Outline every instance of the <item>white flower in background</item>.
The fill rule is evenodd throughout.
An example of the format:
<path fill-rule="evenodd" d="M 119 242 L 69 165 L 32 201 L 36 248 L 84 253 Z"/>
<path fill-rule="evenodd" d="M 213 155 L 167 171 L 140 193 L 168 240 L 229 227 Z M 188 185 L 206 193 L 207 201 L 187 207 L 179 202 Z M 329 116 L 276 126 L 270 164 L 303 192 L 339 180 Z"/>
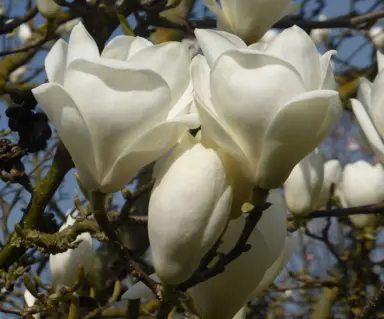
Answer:
<path fill-rule="evenodd" d="M 261 219 L 252 234 L 248 242 L 251 246 L 251 249 L 243 254 L 227 266 L 224 272 L 212 278 L 193 287 L 188 291 L 201 315 L 205 319 L 230 319 L 250 300 L 273 281 L 282 267 L 276 267 L 275 271 L 269 272 L 268 271 L 286 250 L 284 250 L 286 239 L 286 215 L 287 209 L 282 195 L 277 191 L 273 189 L 267 199 L 273 206 L 264 211 Z M 237 219 L 231 221 L 223 237 L 223 242 L 219 249 L 220 252 L 227 253 L 236 243 L 244 226 L 245 218 L 242 216 Z M 261 283 L 263 287 L 259 286 Z"/>
<path fill-rule="evenodd" d="M 176 284 L 188 279 L 197 268 L 202 258 L 216 241 L 227 223 L 231 209 L 232 197 L 232 187 L 221 154 L 214 149 L 208 148 L 199 143 L 195 144 L 191 141 L 192 137 L 188 134 L 181 143 L 168 158 L 162 166 L 157 175 L 156 182 L 151 195 L 148 212 L 148 230 L 152 254 L 153 264 L 157 274 L 165 284 Z"/>
<path fill-rule="evenodd" d="M 293 214 L 301 216 L 307 214 L 314 209 L 316 203 L 320 193 L 324 178 L 324 165 L 321 152 L 317 148 L 300 161 L 293 169 L 284 185 L 286 202 L 289 209 Z"/>
<path fill-rule="evenodd" d="M 195 32 L 205 57 L 199 55 L 192 60 L 191 73 L 195 91 L 195 100 L 202 124 L 202 135 L 212 140 L 238 160 L 245 176 L 251 180 L 255 185 L 265 189 L 277 188 L 284 183 L 294 166 L 317 146 L 328 135 L 340 118 L 342 110 L 338 93 L 335 89 L 335 81 L 330 62 L 333 51 L 320 56 L 311 38 L 301 28 L 293 27 L 279 34 L 267 47 L 264 52 L 260 51 L 259 44 L 248 46 L 239 38 L 226 32 L 207 30 L 196 30 Z"/>
<path fill-rule="evenodd" d="M 18 68 L 9 74 L 9 79 L 11 83 L 16 83 L 20 81 L 23 77 L 25 73 L 29 70 L 29 66 L 27 65 L 22 65 L 22 66 Z"/>
<path fill-rule="evenodd" d="M 384 31 L 382 26 L 374 26 L 369 30 L 369 34 L 371 38 L 373 43 L 376 47 L 378 49 L 383 48 L 384 46 Z"/>
<path fill-rule="evenodd" d="M 362 130 L 378 160 L 384 163 L 384 145 L 383 141 L 384 131 L 384 89 L 383 91 L 384 83 L 384 55 L 377 50 L 378 69 L 378 73 L 373 83 L 372 83 L 367 79 L 363 77 L 360 78 L 360 86 L 359 86 L 357 99 L 351 99 L 352 108 Z"/>
<path fill-rule="evenodd" d="M 291 0 L 243 0 L 239 1 L 229 0 L 220 0 L 221 6 L 217 3 L 217 0 L 203 0 L 204 4 L 217 16 L 217 29 L 225 31 L 234 34 L 241 38 L 248 43 L 254 43 L 260 40 L 267 31 L 272 27 L 274 23 L 281 19 L 285 15 L 292 12 L 296 7 Z"/>
<path fill-rule="evenodd" d="M 189 127 L 196 127 L 198 123 L 197 114 L 188 114 L 192 98 L 192 89 L 189 76 L 190 57 L 186 48 L 178 42 L 170 42 L 159 45 L 154 45 L 144 38 L 123 36 L 117 37 L 107 44 L 100 56 L 96 43 L 88 33 L 81 22 L 74 27 L 68 44 L 60 39 L 48 54 L 45 63 L 46 72 L 49 82 L 32 90 L 40 105 L 56 128 L 59 136 L 71 155 L 83 186 L 89 190 L 99 190 L 106 193 L 115 192 L 124 187 L 140 169 L 165 153 L 176 143 Z"/>
<path fill-rule="evenodd" d="M 329 37 L 331 31 L 327 28 L 323 28 L 325 29 L 315 29 L 311 30 L 310 35 L 314 42 L 318 45 L 320 45 L 327 41 Z M 323 14 L 322 13 L 319 17 L 319 21 L 326 21 L 327 19 L 327 17 Z"/>
<path fill-rule="evenodd" d="M 17 35 L 21 43 L 23 44 L 32 37 L 32 33 L 31 29 L 28 24 L 24 23 L 20 25 L 17 30 Z"/>
<path fill-rule="evenodd" d="M 317 209 L 326 206 L 329 200 L 331 193 L 331 187 L 333 183 L 336 188 L 341 178 L 342 168 L 341 164 L 339 160 L 334 159 L 328 161 L 324 163 L 324 177 L 321 189 L 316 202 L 314 209 Z"/>
<path fill-rule="evenodd" d="M 32 307 L 35 303 L 36 299 L 37 298 L 33 296 L 28 289 L 25 289 L 24 295 L 24 299 L 28 307 Z M 40 319 L 40 314 L 34 314 L 31 316 L 35 319 Z"/>
<path fill-rule="evenodd" d="M 282 195 L 277 190 L 272 190 L 266 200 L 272 204 L 264 213 L 248 242 L 251 246 L 250 250 L 244 253 L 238 258 L 227 266 L 225 272 L 191 288 L 188 292 L 204 319 L 238 319 L 243 313 L 240 309 L 250 300 L 261 294 L 273 281 L 285 265 L 289 258 L 293 247 L 291 238 L 286 236 L 286 215 L 287 209 Z M 244 226 L 245 218 L 242 216 L 237 219 L 231 220 L 223 238 L 223 242 L 219 248 L 220 252 L 227 253 L 236 243 Z M 138 299 L 150 295 L 150 290 L 140 281 L 127 291 L 121 298 L 126 299 Z M 152 279 L 159 280 L 157 276 L 153 273 Z"/>
<path fill-rule="evenodd" d="M 200 51 L 200 48 L 198 43 L 196 39 L 192 38 L 185 38 L 180 42 L 187 47 L 190 53 L 190 55 L 191 59 L 197 55 Z"/>
<path fill-rule="evenodd" d="M 363 160 L 346 165 L 343 170 L 341 179 L 335 195 L 339 198 L 341 204 L 343 208 L 356 207 L 366 205 L 376 204 L 384 201 L 384 189 L 383 185 L 384 181 L 384 167 L 380 164 L 373 165 Z M 361 214 L 359 215 L 349 215 L 350 219 L 356 227 L 361 228 L 374 225 L 377 216 L 370 214 Z"/>
<path fill-rule="evenodd" d="M 57 292 L 62 286 L 73 286 L 77 278 L 78 272 L 78 266 L 81 264 L 84 268 L 85 274 L 89 271 L 91 264 L 93 253 L 93 244 L 91 235 L 88 233 L 79 234 L 75 240 L 81 243 L 74 249 L 69 249 L 65 252 L 49 256 L 49 263 L 53 286 Z M 75 218 L 69 214 L 65 223 L 61 226 L 60 231 L 61 231 L 75 223 Z M 76 211 L 71 215 L 75 216 L 79 213 Z"/>
<path fill-rule="evenodd" d="M 40 14 L 47 18 L 54 18 L 60 11 L 61 7 L 53 0 L 36 0 L 38 11 L 39 9 Z"/>

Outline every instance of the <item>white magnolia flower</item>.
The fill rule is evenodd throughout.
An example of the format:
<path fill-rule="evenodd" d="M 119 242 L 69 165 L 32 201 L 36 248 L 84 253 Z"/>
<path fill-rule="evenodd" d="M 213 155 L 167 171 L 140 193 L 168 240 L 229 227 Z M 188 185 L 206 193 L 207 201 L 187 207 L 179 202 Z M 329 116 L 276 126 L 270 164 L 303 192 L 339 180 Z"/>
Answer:
<path fill-rule="evenodd" d="M 56 291 L 65 286 L 73 286 L 76 280 L 78 273 L 78 266 L 81 264 L 84 268 L 85 274 L 89 271 L 93 254 L 93 244 L 91 236 L 89 233 L 83 233 L 77 236 L 76 241 L 81 243 L 74 249 L 69 249 L 64 252 L 49 256 L 49 263 L 52 279 L 52 284 Z M 74 224 L 76 219 L 71 216 L 75 216 L 79 213 L 76 210 L 72 215 L 68 215 L 66 222 L 61 226 L 60 231 Z"/>
<path fill-rule="evenodd" d="M 374 26 L 369 30 L 369 34 L 371 38 L 374 45 L 379 49 L 384 47 L 384 32 L 383 27 L 379 26 Z"/>
<path fill-rule="evenodd" d="M 268 272 L 284 252 L 284 248 L 286 240 L 286 213 L 287 211 L 283 197 L 279 192 L 274 190 L 270 194 L 266 200 L 273 205 L 265 211 L 256 228 L 253 232 L 248 242 L 251 246 L 251 249 L 243 254 L 227 266 L 224 272 L 214 277 L 191 288 L 188 292 L 192 297 L 195 303 L 197 308 L 204 319 L 231 319 L 246 303 L 257 295 L 274 280 L 282 266 L 279 262 L 274 271 Z M 223 237 L 223 242 L 219 249 L 220 252 L 227 253 L 236 243 L 244 226 L 245 220 L 243 216 L 239 218 L 231 221 Z M 287 259 L 281 257 L 284 261 Z"/>
<path fill-rule="evenodd" d="M 337 187 L 341 177 L 342 171 L 342 167 L 340 161 L 334 159 L 328 161 L 324 163 L 324 176 L 323 183 L 314 208 L 315 209 L 321 208 L 327 204 L 331 194 L 331 187 L 333 183 Z"/>
<path fill-rule="evenodd" d="M 335 88 L 335 81 L 330 61 L 333 51 L 320 56 L 311 38 L 301 28 L 293 27 L 282 32 L 261 52 L 259 43 L 248 47 L 241 39 L 229 33 L 209 30 L 196 30 L 195 32 L 205 56 L 197 56 L 192 60 L 191 73 L 195 91 L 195 99 L 202 125 L 202 134 L 207 136 L 239 161 L 246 177 L 250 178 L 255 185 L 267 189 L 277 188 L 284 183 L 294 166 L 309 153 L 327 136 L 338 121 L 342 112 L 339 95 Z"/>
<path fill-rule="evenodd" d="M 195 144 L 186 137 L 162 166 L 157 176 L 156 183 L 150 198 L 148 214 L 148 230 L 154 267 L 157 274 L 165 284 L 176 284 L 188 279 L 197 268 L 202 258 L 216 241 L 222 232 L 228 220 L 231 208 L 233 190 L 221 154 L 214 149 L 208 148 L 199 143 Z"/>
<path fill-rule="evenodd" d="M 24 299 L 28 307 L 32 307 L 35 303 L 36 299 L 36 297 L 32 295 L 30 291 L 27 289 L 25 289 L 24 295 Z M 40 314 L 34 314 L 31 316 L 35 319 L 40 319 Z"/>
<path fill-rule="evenodd" d="M 53 0 L 36 0 L 38 11 L 39 9 L 40 14 L 47 18 L 54 18 L 59 12 L 61 7 Z"/>
<path fill-rule="evenodd" d="M 384 89 L 383 91 L 384 83 L 384 55 L 377 50 L 377 58 L 379 71 L 373 83 L 364 77 L 360 78 L 360 85 L 358 91 L 358 95 L 357 99 L 351 99 L 352 108 L 355 115 L 365 136 L 367 139 L 374 153 L 379 160 L 384 164 L 384 144 L 383 140 L 384 132 Z"/>
<path fill-rule="evenodd" d="M 289 209 L 294 215 L 305 215 L 314 209 L 316 203 L 322 187 L 324 178 L 324 165 L 321 152 L 316 147 L 316 149 L 300 161 L 293 169 L 284 185 L 286 202 Z"/>
<path fill-rule="evenodd" d="M 21 43 L 23 44 L 32 37 L 32 33 L 31 29 L 28 24 L 24 23 L 20 25 L 17 30 L 17 35 Z"/>
<path fill-rule="evenodd" d="M 322 44 L 328 40 L 331 31 L 330 30 L 330 29 L 325 28 L 323 29 L 315 29 L 311 30 L 310 35 L 314 42 L 318 45 Z M 327 19 L 327 17 L 323 14 L 322 13 L 319 17 L 319 21 L 326 21 Z"/>
<path fill-rule="evenodd" d="M 366 205 L 376 204 L 384 201 L 384 167 L 380 164 L 372 165 L 369 163 L 361 160 L 361 161 L 346 165 L 343 171 L 340 183 L 337 190 L 336 194 L 339 199 L 342 206 L 346 208 L 351 207 L 356 207 Z M 349 217 L 356 227 L 362 228 L 364 227 L 373 225 L 376 220 L 376 216 L 371 214 L 363 214 L 359 215 L 350 215 Z"/>
<path fill-rule="evenodd" d="M 62 24 L 57 28 L 56 33 L 58 35 L 63 36 L 71 32 L 76 25 L 81 22 L 82 22 L 82 19 L 80 18 L 76 18 L 71 20 L 70 20 Z"/>
<path fill-rule="evenodd" d="M 227 266 L 225 272 L 202 283 L 192 288 L 188 291 L 201 314 L 203 319 L 226 319 L 230 318 L 239 319 L 244 314 L 240 309 L 250 300 L 260 295 L 273 281 L 287 262 L 292 251 L 292 241 L 290 237 L 286 237 L 286 215 L 287 209 L 283 198 L 278 191 L 272 190 L 266 200 L 273 205 L 265 211 L 256 228 L 250 238 L 249 243 L 252 247 L 249 251 L 244 253 L 237 259 Z M 231 221 L 223 237 L 223 242 L 219 248 L 220 252 L 227 253 L 236 243 L 244 226 L 245 218 L 242 216 Z M 132 287 L 123 295 L 121 299 L 139 299 L 151 295 L 150 289 L 140 282 Z M 160 280 L 155 273 L 150 276 L 155 280 Z"/>
<path fill-rule="evenodd" d="M 217 3 L 217 0 L 203 0 L 204 4 L 217 16 L 217 25 L 218 29 L 234 34 L 241 38 L 248 43 L 253 43 L 259 41 L 262 37 L 272 26 L 276 22 L 285 15 L 292 12 L 296 7 L 291 0 L 243 0 L 239 1 L 229 0 L 220 0 L 221 6 Z"/>
<path fill-rule="evenodd" d="M 197 126 L 197 114 L 188 114 L 192 98 L 190 81 L 188 69 L 190 60 L 187 48 L 178 42 L 171 42 L 155 46 L 145 39 L 138 37 L 118 36 L 108 43 L 100 55 L 96 44 L 81 22 L 74 27 L 68 45 L 64 40 L 59 40 L 48 54 L 45 65 L 49 83 L 37 87 L 33 92 L 37 100 L 55 126 L 61 139 L 71 155 L 83 186 L 90 190 L 99 190 L 106 193 L 115 192 L 124 187 L 142 167 L 155 160 L 170 149 L 187 129 L 186 125 Z"/>

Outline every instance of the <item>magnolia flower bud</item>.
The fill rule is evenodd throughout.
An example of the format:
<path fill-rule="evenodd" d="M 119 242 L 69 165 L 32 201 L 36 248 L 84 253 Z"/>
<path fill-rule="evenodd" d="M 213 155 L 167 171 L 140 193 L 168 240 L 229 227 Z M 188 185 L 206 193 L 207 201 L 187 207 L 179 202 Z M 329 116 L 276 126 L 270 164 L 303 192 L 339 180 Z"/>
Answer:
<path fill-rule="evenodd" d="M 194 30 L 205 57 L 198 55 L 192 60 L 191 75 L 194 86 L 196 107 L 199 113 L 202 126 L 202 136 L 208 137 L 237 160 L 244 176 L 256 186 L 265 189 L 278 188 L 283 184 L 296 164 L 313 150 L 331 131 L 340 118 L 342 110 L 338 93 L 335 89 L 335 82 L 330 60 L 334 52 L 328 52 L 320 56 L 311 38 L 300 27 L 292 27 L 282 32 L 263 50 L 259 44 L 247 47 L 241 39 L 227 32 L 208 30 Z"/>
<path fill-rule="evenodd" d="M 64 252 L 49 256 L 49 262 L 52 279 L 52 283 L 56 291 L 60 289 L 63 286 L 73 286 L 77 278 L 79 265 L 84 266 L 84 273 L 86 274 L 90 268 L 93 252 L 92 253 L 93 244 L 91 236 L 89 233 L 83 233 L 77 236 L 76 241 L 80 242 L 77 248 L 68 250 Z M 61 231 L 75 223 L 75 219 L 68 214 L 67 220 L 60 229 Z M 79 213 L 75 211 L 72 215 L 76 215 Z"/>
<path fill-rule="evenodd" d="M 33 93 L 40 105 L 56 128 L 59 136 L 68 150 L 75 164 L 81 183 L 90 191 L 98 190 L 107 193 L 115 192 L 123 188 L 137 173 L 140 169 L 169 151 L 189 128 L 199 126 L 197 114 L 188 114 L 192 99 L 192 87 L 189 75 L 190 56 L 186 47 L 178 42 L 170 42 L 155 46 L 147 40 L 139 37 L 119 36 L 108 43 L 100 55 L 97 45 L 80 22 L 72 30 L 68 44 L 62 40 L 57 41 L 45 60 L 45 66 L 49 82 L 34 89 Z"/>
<path fill-rule="evenodd" d="M 203 0 L 204 4 L 217 16 L 217 25 L 218 29 L 234 34 L 238 36 L 248 43 L 254 43 L 260 40 L 262 37 L 272 25 L 286 14 L 290 12 L 297 7 L 289 0 L 272 0 L 268 1 L 260 0 L 244 0 L 240 1 L 228 0 L 221 0 L 221 7 L 216 0 Z"/>
<path fill-rule="evenodd" d="M 216 241 L 222 232 L 228 220 L 230 212 L 232 199 L 232 188 L 221 156 L 218 152 L 199 143 L 195 145 L 187 136 L 162 166 L 158 173 L 155 185 L 149 203 L 148 218 L 148 229 L 154 267 L 157 274 L 165 284 L 176 284 L 188 279 L 197 268 L 202 258 Z"/>
<path fill-rule="evenodd" d="M 11 83 L 15 83 L 19 82 L 27 71 L 28 71 L 29 67 L 28 65 L 22 65 L 22 66 L 18 68 L 9 74 L 9 79 Z"/>
<path fill-rule="evenodd" d="M 358 91 L 357 99 L 351 99 L 351 103 L 353 111 L 366 138 L 374 153 L 380 162 L 384 164 L 384 145 L 383 141 L 384 133 L 384 112 L 381 111 L 384 100 L 384 90 L 382 89 L 384 86 L 384 55 L 377 50 L 378 73 L 373 83 L 372 83 L 366 78 L 360 78 L 360 83 Z"/>
<path fill-rule="evenodd" d="M 380 26 L 374 26 L 369 30 L 369 34 L 371 38 L 373 43 L 376 47 L 378 49 L 383 48 L 384 46 L 384 31 L 382 27 Z"/>
<path fill-rule="evenodd" d="M 289 209 L 294 215 L 307 215 L 314 207 L 318 198 L 323 183 L 324 175 L 324 166 L 322 156 L 319 150 L 316 149 L 308 155 L 295 166 L 284 185 L 286 202 Z"/>
<path fill-rule="evenodd" d="M 230 319 L 250 300 L 259 292 L 259 285 L 261 282 L 263 287 L 267 287 L 275 278 L 285 263 L 286 258 L 279 257 L 283 253 L 286 239 L 286 213 L 287 211 L 283 197 L 277 190 L 271 191 L 266 201 L 273 205 L 262 213 L 263 215 L 248 241 L 252 248 L 239 257 L 227 266 L 224 272 L 212 278 L 193 287 L 188 291 L 201 315 L 205 319 Z M 242 216 L 230 222 L 223 237 L 223 242 L 218 250 L 223 253 L 228 253 L 238 240 L 245 223 L 245 218 Z M 275 269 L 268 273 L 268 269 L 280 258 L 285 261 L 277 265 Z"/>
<path fill-rule="evenodd" d="M 322 44 L 328 40 L 331 31 L 330 30 L 325 28 L 323 29 L 313 29 L 310 33 L 310 35 L 314 42 L 318 45 Z M 327 17 L 323 14 L 321 14 L 319 18 L 319 21 L 326 21 L 327 19 Z"/>
<path fill-rule="evenodd" d="M 324 163 L 324 177 L 321 189 L 316 202 L 314 209 L 320 208 L 324 206 L 328 203 L 331 193 L 331 187 L 333 183 L 336 187 L 340 180 L 342 172 L 342 168 L 339 160 L 331 160 Z"/>
<path fill-rule="evenodd" d="M 337 190 L 336 194 L 339 199 L 342 206 L 346 208 L 381 203 L 384 199 L 384 189 L 383 185 L 384 181 L 384 169 L 381 164 L 371 165 L 370 163 L 360 160 L 361 161 L 346 165 L 343 171 L 340 183 Z M 360 215 L 349 215 L 350 219 L 356 227 L 361 228 L 374 225 L 376 220 L 376 216 L 372 214 L 362 214 Z"/>
<path fill-rule="evenodd" d="M 47 18 L 54 18 L 56 14 L 57 15 L 60 10 L 61 7 L 53 0 L 36 0 L 37 5 L 38 9 L 41 14 L 42 15 Z"/>
<path fill-rule="evenodd" d="M 28 24 L 24 23 L 20 25 L 17 30 L 17 35 L 20 40 L 21 43 L 23 44 L 32 37 L 32 32 Z"/>

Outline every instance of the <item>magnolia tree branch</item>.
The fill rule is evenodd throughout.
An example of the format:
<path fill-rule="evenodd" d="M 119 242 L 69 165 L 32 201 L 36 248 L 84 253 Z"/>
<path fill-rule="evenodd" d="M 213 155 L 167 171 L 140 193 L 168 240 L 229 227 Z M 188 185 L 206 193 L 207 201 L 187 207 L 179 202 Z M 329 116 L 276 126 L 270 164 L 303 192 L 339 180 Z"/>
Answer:
<path fill-rule="evenodd" d="M 44 213 L 46 206 L 48 205 L 57 189 L 62 182 L 67 172 L 73 167 L 73 163 L 68 153 L 63 144 L 60 143 L 57 148 L 52 164 L 46 176 L 35 188 L 32 195 L 31 200 L 23 217 L 18 226 L 22 229 L 32 229 L 39 228 L 39 222 Z M 0 269 L 7 271 L 6 270 L 23 255 L 27 248 L 23 245 L 17 246 L 12 243 L 19 237 L 15 231 L 9 238 L 6 245 L 0 250 Z"/>

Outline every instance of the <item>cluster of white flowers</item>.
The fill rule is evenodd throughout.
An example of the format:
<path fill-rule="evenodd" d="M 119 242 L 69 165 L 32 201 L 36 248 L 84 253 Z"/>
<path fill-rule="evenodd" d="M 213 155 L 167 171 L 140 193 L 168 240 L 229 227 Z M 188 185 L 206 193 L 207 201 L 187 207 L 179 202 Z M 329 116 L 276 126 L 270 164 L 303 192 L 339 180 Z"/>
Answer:
<path fill-rule="evenodd" d="M 90 191 L 112 193 L 120 190 L 147 164 L 157 160 L 154 176 L 156 180 L 149 203 L 148 226 L 153 262 L 158 278 L 166 285 L 176 285 L 188 279 L 197 268 L 202 258 L 225 230 L 219 251 L 226 253 L 237 241 L 247 219 L 241 213 L 242 204 L 251 199 L 253 190 L 270 191 L 267 200 L 273 205 L 265 211 L 250 239 L 251 248 L 227 267 L 225 272 L 191 288 L 188 292 L 203 319 L 230 319 L 251 299 L 260 294 L 276 277 L 288 259 L 291 245 L 286 228 L 286 206 L 282 195 L 274 189 L 281 187 L 293 171 L 286 185 L 287 199 L 289 192 L 288 185 L 298 183 L 308 172 L 310 182 L 316 184 L 299 197 L 309 197 L 299 210 L 293 209 L 295 199 L 286 201 L 296 213 L 307 212 L 319 201 L 323 205 L 327 198 L 334 173 L 327 173 L 317 151 L 313 152 L 339 121 L 342 111 L 331 64 L 332 50 L 320 56 L 312 38 L 297 25 L 257 43 L 278 19 L 295 9 L 290 0 L 247 0 L 239 1 L 221 0 L 221 7 L 214 0 L 205 0 L 206 5 L 217 15 L 219 30 L 194 30 L 202 53 L 192 57 L 185 43 L 172 42 L 156 45 L 141 37 L 119 36 L 111 40 L 100 54 L 96 43 L 80 22 L 73 28 L 68 42 L 58 40 L 44 61 L 49 82 L 33 90 L 35 97 L 57 130 L 59 136 L 71 155 L 82 185 Z M 74 280 L 73 260 L 86 265 L 92 248 L 89 234 L 84 234 L 81 245 L 77 249 L 51 257 L 51 268 L 55 286 L 70 285 Z M 42 7 L 48 2 L 40 0 L 39 10 L 48 17 L 57 9 L 53 7 Z M 193 137 L 188 131 L 200 127 L 201 131 Z M 314 193 L 323 193 L 321 198 L 312 199 Z M 72 272 L 70 277 L 62 274 L 63 269 Z"/>

